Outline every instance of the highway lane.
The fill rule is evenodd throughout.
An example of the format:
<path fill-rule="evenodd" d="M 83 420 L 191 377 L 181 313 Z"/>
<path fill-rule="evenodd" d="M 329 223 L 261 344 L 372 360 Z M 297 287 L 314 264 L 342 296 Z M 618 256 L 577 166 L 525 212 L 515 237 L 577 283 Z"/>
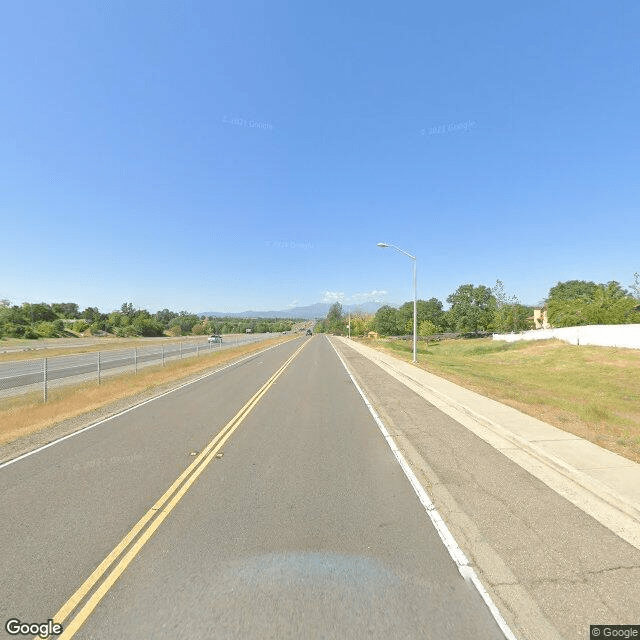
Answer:
<path fill-rule="evenodd" d="M 261 397 L 222 448 L 223 457 L 213 459 L 116 580 L 78 630 L 76 638 L 121 638 L 408 637 L 454 637 L 499 638 L 503 636 L 475 589 L 462 578 L 326 337 L 309 338 L 302 350 Z M 3 571 L 0 576 L 1 614 L 39 622 L 49 619 L 185 468 L 193 458 L 303 342 L 294 341 L 271 350 L 0 470 L 0 495 L 6 516 L 0 524 Z"/>
<path fill-rule="evenodd" d="M 112 375 L 120 372 L 172 360 L 194 356 L 200 353 L 229 348 L 251 342 L 264 340 L 278 334 L 253 334 L 249 336 L 236 336 L 219 343 L 209 343 L 204 339 L 198 342 L 190 341 L 183 344 L 155 345 L 123 350 L 109 350 L 84 354 L 52 357 L 47 359 L 47 379 L 49 384 L 62 383 L 77 383 L 79 379 L 97 379 L 99 369 L 101 375 Z M 0 393 L 4 395 L 22 393 L 32 390 L 34 385 L 42 385 L 44 378 L 43 358 L 0 362 Z"/>

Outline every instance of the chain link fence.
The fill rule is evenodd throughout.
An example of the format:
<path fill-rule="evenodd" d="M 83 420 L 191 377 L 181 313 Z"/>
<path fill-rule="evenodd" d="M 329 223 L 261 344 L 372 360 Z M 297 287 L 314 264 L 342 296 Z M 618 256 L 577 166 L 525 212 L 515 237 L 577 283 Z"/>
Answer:
<path fill-rule="evenodd" d="M 189 341 L 116 350 L 100 351 L 74 355 L 60 356 L 4 362 L 0 362 L 0 399 L 31 392 L 41 392 L 43 401 L 47 402 L 48 390 L 66 385 L 94 380 L 98 385 L 105 377 L 130 372 L 135 372 L 150 365 L 163 365 L 169 361 L 193 357 L 241 345 L 265 340 L 276 335 L 267 333 L 230 336 L 226 335 L 222 336 L 222 342 L 209 342 L 205 336 L 202 341 Z"/>

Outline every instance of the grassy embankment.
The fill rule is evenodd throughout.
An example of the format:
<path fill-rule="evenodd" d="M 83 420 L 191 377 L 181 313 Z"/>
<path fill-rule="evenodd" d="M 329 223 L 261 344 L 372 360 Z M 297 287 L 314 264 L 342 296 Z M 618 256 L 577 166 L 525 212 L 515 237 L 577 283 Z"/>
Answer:
<path fill-rule="evenodd" d="M 430 372 L 503 403 L 635 461 L 640 462 L 640 350 L 604 347 L 574 346 L 555 340 L 508 343 L 486 339 L 452 340 L 418 346 L 418 365 Z M 389 340 L 361 341 L 411 362 L 412 342 Z"/>
<path fill-rule="evenodd" d="M 95 381 L 53 389 L 48 392 L 48 402 L 44 405 L 41 391 L 0 400 L 0 443 L 8 442 L 25 435 L 39 431 L 53 424 L 105 407 L 110 404 L 158 388 L 171 384 L 177 384 L 182 380 L 218 367 L 236 358 L 294 338 L 296 336 L 280 336 L 271 339 L 227 349 L 221 351 L 205 352 L 201 356 L 166 362 L 164 367 L 159 365 L 142 368 L 138 373 L 128 373 L 104 378 L 98 386 Z"/>

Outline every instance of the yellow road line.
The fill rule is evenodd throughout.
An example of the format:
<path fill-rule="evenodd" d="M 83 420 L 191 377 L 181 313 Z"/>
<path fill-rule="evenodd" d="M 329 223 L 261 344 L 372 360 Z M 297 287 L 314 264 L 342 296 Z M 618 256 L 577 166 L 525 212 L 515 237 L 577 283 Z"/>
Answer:
<path fill-rule="evenodd" d="M 299 347 L 234 416 L 178 478 L 134 526 L 131 530 L 94 571 L 53 617 L 54 622 L 62 623 L 96 584 L 109 568 L 132 542 L 149 521 L 154 520 L 106 578 L 60 636 L 60 640 L 67 640 L 72 637 L 118 578 L 203 471 L 237 428 L 298 354 L 306 345 L 307 341 Z"/>

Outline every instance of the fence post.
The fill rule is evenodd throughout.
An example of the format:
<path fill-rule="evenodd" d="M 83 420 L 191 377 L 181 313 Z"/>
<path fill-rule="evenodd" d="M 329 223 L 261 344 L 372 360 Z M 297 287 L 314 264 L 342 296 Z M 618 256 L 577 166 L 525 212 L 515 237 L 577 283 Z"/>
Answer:
<path fill-rule="evenodd" d="M 134 360 L 135 372 L 137 375 L 138 369 L 137 350 L 137 347 L 135 347 L 134 350 Z"/>
<path fill-rule="evenodd" d="M 162 366 L 164 367 L 165 362 L 164 361 L 164 346 L 163 344 L 161 348 L 162 350 Z"/>
<path fill-rule="evenodd" d="M 47 358 L 45 357 L 43 361 L 43 395 L 44 403 L 48 402 L 47 401 Z"/>
<path fill-rule="evenodd" d="M 97 367 L 98 381 L 98 385 L 100 385 L 101 381 L 101 359 L 100 352 L 98 352 Z"/>
<path fill-rule="evenodd" d="M 182 347 L 183 343 L 181 340 L 179 344 L 180 346 L 180 359 L 182 359 L 183 355 L 183 351 Z"/>
<path fill-rule="evenodd" d="M 196 356 L 199 356 L 199 343 L 197 343 L 196 348 Z"/>

